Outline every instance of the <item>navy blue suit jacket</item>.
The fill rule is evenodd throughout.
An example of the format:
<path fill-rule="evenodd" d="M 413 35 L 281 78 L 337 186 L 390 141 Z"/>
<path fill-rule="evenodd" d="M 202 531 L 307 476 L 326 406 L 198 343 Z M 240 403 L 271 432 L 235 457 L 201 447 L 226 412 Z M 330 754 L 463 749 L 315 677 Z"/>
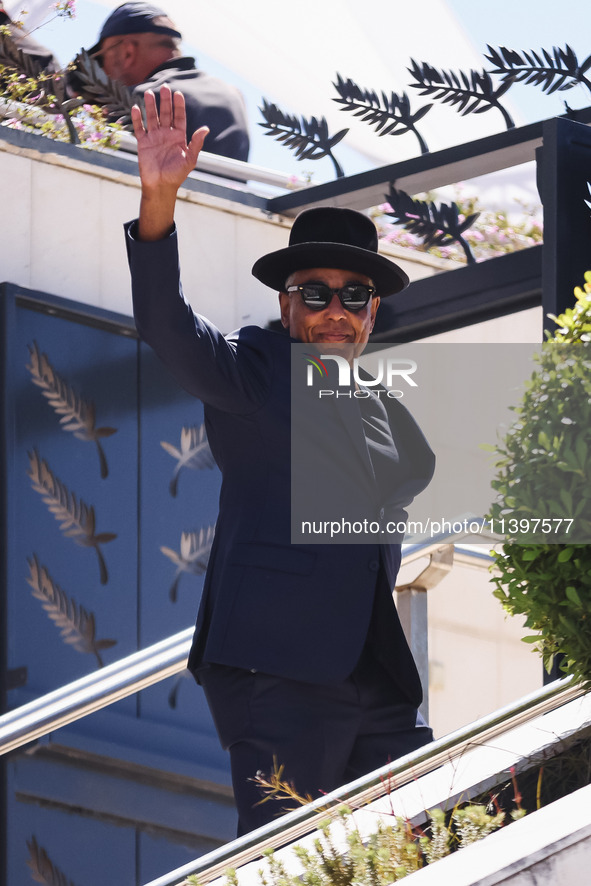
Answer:
<path fill-rule="evenodd" d="M 126 231 L 137 329 L 187 391 L 203 401 L 209 445 L 222 474 L 219 514 L 189 664 L 193 671 L 205 662 L 255 669 L 283 677 L 315 683 L 328 683 L 346 678 L 355 667 L 370 631 L 381 650 L 381 657 L 409 699 L 418 706 L 421 699 L 420 682 L 386 583 L 379 544 L 290 544 L 290 338 L 286 335 L 250 326 L 226 336 L 191 310 L 182 297 L 175 232 L 165 240 L 152 243 L 136 242 Z M 415 492 L 427 485 L 433 472 L 434 457 L 412 417 L 396 400 L 386 401 L 390 421 L 403 430 L 411 456 Z M 335 483 L 345 483 L 335 459 Z M 399 546 L 394 546 L 394 555 L 399 558 Z M 400 502 L 393 503 L 398 514 Z"/>

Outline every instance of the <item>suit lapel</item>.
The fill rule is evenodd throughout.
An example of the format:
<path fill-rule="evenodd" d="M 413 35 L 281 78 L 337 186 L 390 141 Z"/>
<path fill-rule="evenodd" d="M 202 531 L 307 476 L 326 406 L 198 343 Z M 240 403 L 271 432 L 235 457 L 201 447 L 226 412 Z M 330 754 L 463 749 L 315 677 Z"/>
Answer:
<path fill-rule="evenodd" d="M 338 418 L 344 427 L 344 431 L 352 442 L 355 450 L 360 457 L 371 480 L 375 482 L 375 475 L 368 449 L 362 422 L 361 414 L 357 400 L 352 396 L 351 398 L 347 397 L 335 397 L 335 407 Z"/>

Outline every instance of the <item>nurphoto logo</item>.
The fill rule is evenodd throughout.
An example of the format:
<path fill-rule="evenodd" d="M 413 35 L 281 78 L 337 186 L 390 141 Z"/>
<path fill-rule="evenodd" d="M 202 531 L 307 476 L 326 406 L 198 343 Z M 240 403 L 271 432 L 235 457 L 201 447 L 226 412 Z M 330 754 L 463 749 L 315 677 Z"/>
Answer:
<path fill-rule="evenodd" d="M 317 397 L 343 396 L 347 397 L 366 398 L 370 396 L 370 392 L 364 389 L 381 385 L 387 390 L 377 390 L 373 393 L 379 396 L 383 393 L 389 398 L 400 399 L 404 394 L 403 390 L 394 389 L 394 382 L 404 381 L 409 387 L 418 387 L 417 382 L 411 377 L 417 371 L 417 363 L 410 359 L 380 358 L 377 363 L 377 370 L 370 377 L 356 357 L 350 363 L 345 357 L 333 354 L 305 354 L 307 365 L 307 387 L 313 387 L 317 373 L 323 382 L 329 375 L 326 361 L 334 361 L 338 369 L 338 389 L 319 388 Z"/>

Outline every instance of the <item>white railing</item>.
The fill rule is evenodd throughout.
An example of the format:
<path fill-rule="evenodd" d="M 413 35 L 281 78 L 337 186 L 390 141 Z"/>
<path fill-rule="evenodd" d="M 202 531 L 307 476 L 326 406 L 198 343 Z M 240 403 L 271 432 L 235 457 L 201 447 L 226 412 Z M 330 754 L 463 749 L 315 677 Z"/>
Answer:
<path fill-rule="evenodd" d="M 278 190 L 295 190 L 310 186 L 309 178 L 262 167 L 251 163 L 233 159 L 202 151 L 199 160 L 199 171 L 190 175 L 201 178 L 215 175 L 217 182 L 221 176 L 235 183 L 244 183 L 248 182 L 262 184 Z M 31 125 L 40 126 L 55 119 L 41 110 L 22 103 L 0 98 L 0 121 L 21 118 Z M 101 153 L 137 155 L 137 143 L 135 137 L 129 132 L 119 132 L 119 146 L 117 150 L 109 149 L 101 149 Z M 49 138 L 39 133 L 39 137 L 46 139 Z M 0 122 L 1 127 L 7 124 Z M 320 184 L 318 180 L 313 184 Z"/>
<path fill-rule="evenodd" d="M 230 868 L 237 869 L 261 857 L 263 850 L 285 846 L 316 830 L 328 817 L 330 810 L 345 804 L 356 810 L 387 794 L 389 785 L 395 785 L 398 790 L 447 764 L 455 765 L 469 750 L 492 742 L 504 733 L 563 706 L 584 694 L 584 689 L 568 677 L 551 684 L 490 715 L 470 724 L 339 789 L 291 812 L 250 833 L 150 882 L 145 886 L 181 886 L 189 876 L 196 876 L 200 884 L 207 884 L 221 876 Z"/>

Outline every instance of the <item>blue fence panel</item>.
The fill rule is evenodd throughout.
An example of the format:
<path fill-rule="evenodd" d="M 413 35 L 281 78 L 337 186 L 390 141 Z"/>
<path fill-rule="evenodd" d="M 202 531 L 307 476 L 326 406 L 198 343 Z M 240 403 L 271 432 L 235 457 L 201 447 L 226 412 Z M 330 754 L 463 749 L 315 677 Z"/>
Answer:
<path fill-rule="evenodd" d="M 1 540 L 3 687 L 0 705 L 6 711 L 194 624 L 217 512 L 220 480 L 204 435 L 202 404 L 179 389 L 151 351 L 138 341 L 130 319 L 3 283 L 1 290 L 2 490 Z M 187 674 L 156 685 L 57 732 L 2 761 L 3 883 L 30 882 L 43 863 L 75 883 L 95 886 L 142 883 L 233 837 L 235 822 L 227 758 L 220 749 L 202 691 Z"/>

